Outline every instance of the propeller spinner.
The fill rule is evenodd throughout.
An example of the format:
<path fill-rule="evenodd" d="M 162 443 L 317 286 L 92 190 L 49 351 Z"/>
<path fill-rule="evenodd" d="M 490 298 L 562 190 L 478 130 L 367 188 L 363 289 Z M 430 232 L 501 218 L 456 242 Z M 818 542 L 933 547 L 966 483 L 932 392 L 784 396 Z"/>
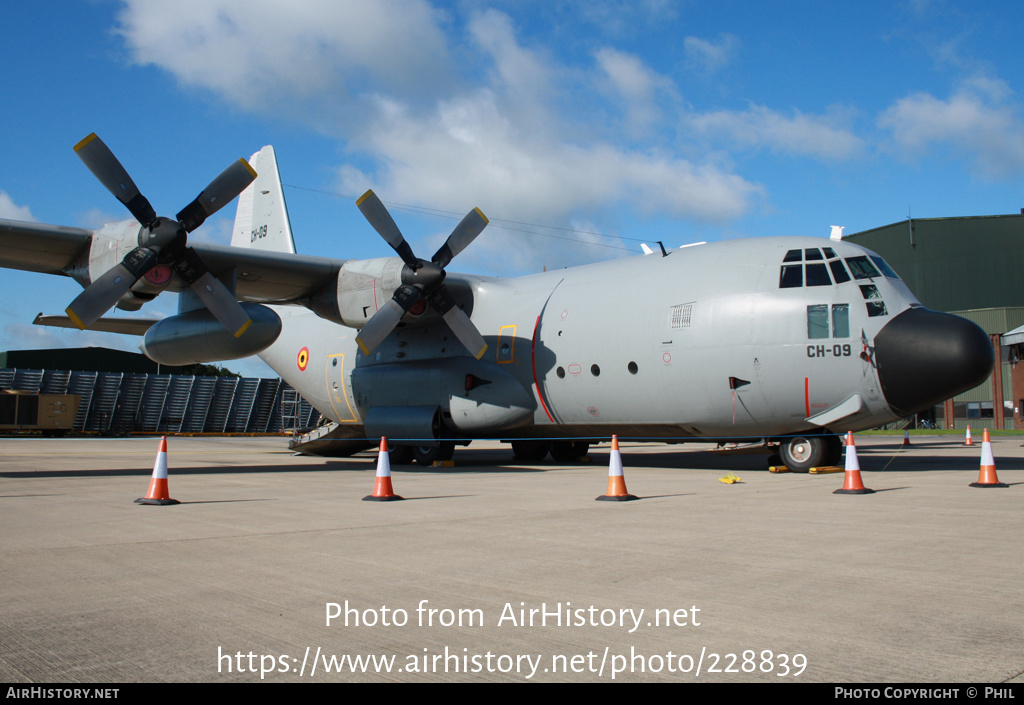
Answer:
<path fill-rule="evenodd" d="M 387 338 L 408 311 L 421 302 L 427 302 L 440 313 L 448 326 L 464 346 L 479 360 L 488 347 L 482 336 L 466 314 L 456 303 L 448 288 L 444 285 L 445 267 L 476 238 L 488 224 L 488 220 L 478 208 L 470 211 L 456 227 L 442 246 L 428 262 L 417 258 L 384 205 L 371 189 L 355 202 L 370 224 L 396 252 L 405 263 L 402 273 L 402 286 L 397 289 L 392 298 L 373 315 L 356 336 L 356 340 L 364 354 L 368 354 Z"/>
<path fill-rule="evenodd" d="M 251 324 L 251 320 L 234 296 L 223 283 L 211 274 L 197 253 L 187 246 L 187 235 L 242 192 L 256 178 L 256 173 L 244 159 L 239 159 L 220 174 L 194 200 L 178 213 L 174 220 L 157 216 L 151 204 L 138 189 L 125 169 L 101 139 L 93 132 L 74 147 L 76 153 L 95 176 L 131 213 L 141 224 L 137 247 L 130 251 L 123 260 L 91 283 L 65 310 L 76 327 L 84 330 L 115 305 L 147 271 L 159 263 L 172 265 L 181 279 L 187 283 L 220 323 L 236 337 L 240 337 Z"/>

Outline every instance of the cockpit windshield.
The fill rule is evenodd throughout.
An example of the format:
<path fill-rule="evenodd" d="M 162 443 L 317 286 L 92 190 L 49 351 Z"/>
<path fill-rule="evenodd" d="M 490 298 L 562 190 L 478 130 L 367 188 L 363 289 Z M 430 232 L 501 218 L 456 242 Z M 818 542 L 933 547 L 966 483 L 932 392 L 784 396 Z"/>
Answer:
<path fill-rule="evenodd" d="M 794 288 L 820 286 L 829 286 L 855 280 L 868 280 L 881 277 L 900 279 L 895 271 L 878 255 L 864 255 L 840 258 L 832 247 L 788 250 L 784 257 L 780 271 L 779 288 Z"/>

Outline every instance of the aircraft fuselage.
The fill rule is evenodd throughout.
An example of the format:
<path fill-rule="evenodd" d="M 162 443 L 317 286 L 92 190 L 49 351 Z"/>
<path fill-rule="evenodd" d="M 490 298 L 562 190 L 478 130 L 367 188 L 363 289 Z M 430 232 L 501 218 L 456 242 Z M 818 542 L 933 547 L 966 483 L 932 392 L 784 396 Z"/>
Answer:
<path fill-rule="evenodd" d="M 367 438 L 384 429 L 413 440 L 481 438 L 561 438 L 592 437 L 752 439 L 815 431 L 854 431 L 883 424 L 946 398 L 942 379 L 918 399 L 903 399 L 897 409 L 887 399 L 879 368 L 901 350 L 876 350 L 876 338 L 886 325 L 912 309 L 939 317 L 926 323 L 931 329 L 964 319 L 927 311 L 878 256 L 854 244 L 813 238 L 765 238 L 709 244 L 510 279 L 448 274 L 447 282 L 489 344 L 482 360 L 474 360 L 430 310 L 418 318 L 411 315 L 370 355 L 361 354 L 353 340 L 357 330 L 330 324 L 295 306 L 277 309 L 285 323 L 281 337 L 261 356 L 321 411 Z M 967 341 L 944 365 L 984 371 L 986 337 L 977 327 L 952 334 Z"/>

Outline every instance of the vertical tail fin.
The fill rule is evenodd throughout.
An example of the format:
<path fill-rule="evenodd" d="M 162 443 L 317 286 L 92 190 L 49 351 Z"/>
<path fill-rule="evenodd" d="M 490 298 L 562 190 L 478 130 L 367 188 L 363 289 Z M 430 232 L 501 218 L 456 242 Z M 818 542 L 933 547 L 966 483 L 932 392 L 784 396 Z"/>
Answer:
<path fill-rule="evenodd" d="M 232 246 L 281 252 L 296 252 L 273 146 L 265 146 L 248 161 L 258 175 L 256 179 L 239 197 L 231 244 Z"/>

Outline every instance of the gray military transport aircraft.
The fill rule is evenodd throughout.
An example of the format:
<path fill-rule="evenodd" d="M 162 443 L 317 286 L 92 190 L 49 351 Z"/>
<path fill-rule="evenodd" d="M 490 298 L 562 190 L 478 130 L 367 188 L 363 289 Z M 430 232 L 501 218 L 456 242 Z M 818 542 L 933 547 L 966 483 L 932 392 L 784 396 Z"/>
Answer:
<path fill-rule="evenodd" d="M 416 256 L 378 197 L 368 190 L 356 204 L 399 257 L 347 260 L 296 254 L 274 151 L 269 147 L 232 165 L 174 218 L 159 217 L 107 146 L 92 134 L 74 148 L 87 167 L 135 218 L 94 230 L 0 220 L 0 263 L 3 267 L 70 276 L 85 288 L 62 316 L 47 316 L 38 322 L 145 336 L 140 348 L 156 362 L 173 365 L 237 359 L 257 354 L 327 417 L 337 423 L 331 454 L 350 454 L 387 435 L 398 462 L 450 459 L 455 447 L 483 437 L 508 441 L 522 460 L 572 459 L 585 453 L 591 440 L 619 437 L 664 442 L 695 440 L 777 443 L 783 462 L 796 472 L 840 460 L 840 433 L 870 428 L 913 414 L 985 381 L 993 366 L 993 349 L 984 331 L 965 319 L 925 309 L 880 256 L 850 242 L 808 237 L 772 237 L 716 242 L 509 279 L 449 273 L 445 268 L 488 224 L 480 210 L 472 210 L 428 262 Z M 231 247 L 187 242 L 187 235 L 240 193 Z M 179 292 L 179 314 L 159 320 L 104 318 L 111 307 L 135 311 L 163 291 Z"/>

